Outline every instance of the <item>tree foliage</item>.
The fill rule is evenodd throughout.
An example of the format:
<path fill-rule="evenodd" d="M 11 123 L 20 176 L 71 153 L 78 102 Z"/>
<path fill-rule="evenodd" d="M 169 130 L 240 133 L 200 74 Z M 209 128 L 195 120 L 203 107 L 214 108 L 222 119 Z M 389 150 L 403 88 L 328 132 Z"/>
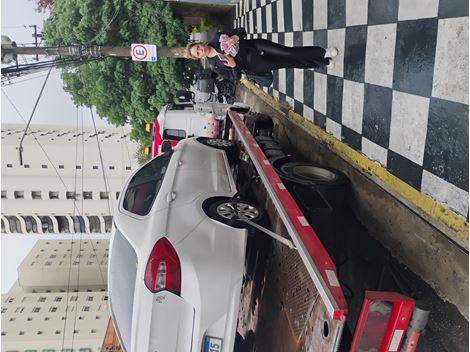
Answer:
<path fill-rule="evenodd" d="M 134 62 L 129 58 L 108 58 L 90 61 L 78 66 L 63 68 L 62 76 L 65 91 L 71 94 L 73 100 L 77 105 L 88 106 L 95 106 L 98 114 L 114 125 L 122 125 L 128 122 L 133 126 L 132 139 L 142 139 L 145 135 L 141 132 L 146 121 L 152 121 L 162 106 L 174 100 L 174 92 L 188 85 L 194 66 L 181 59 L 159 58 L 157 63 Z M 54 9 L 44 28 L 44 32 L 47 45 L 64 45 L 89 43 L 94 40 L 99 45 L 130 46 L 131 43 L 150 43 L 158 46 L 184 46 L 187 42 L 190 29 L 178 19 L 173 18 L 172 12 L 169 6 L 161 0 L 139 3 L 133 0 L 54 0 Z"/>
<path fill-rule="evenodd" d="M 38 12 L 46 12 L 52 10 L 54 2 L 54 0 L 36 0 L 37 7 L 36 10 Z"/>

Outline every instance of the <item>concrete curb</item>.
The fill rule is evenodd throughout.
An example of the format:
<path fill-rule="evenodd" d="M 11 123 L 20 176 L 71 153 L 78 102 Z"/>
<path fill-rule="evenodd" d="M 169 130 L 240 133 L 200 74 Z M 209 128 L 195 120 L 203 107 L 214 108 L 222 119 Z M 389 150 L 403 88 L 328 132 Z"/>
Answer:
<path fill-rule="evenodd" d="M 423 194 L 412 187 L 389 172 L 377 163 L 367 158 L 367 157 L 343 143 L 302 116 L 290 109 L 286 109 L 279 101 L 269 95 L 252 83 L 242 78 L 241 82 L 253 93 L 274 109 L 287 115 L 287 117 L 297 124 L 301 126 L 312 136 L 326 145 L 339 156 L 345 160 L 372 180 L 443 233 L 460 246 L 468 250 L 469 235 L 468 230 L 468 223 L 465 218 L 450 210 L 431 198 Z"/>

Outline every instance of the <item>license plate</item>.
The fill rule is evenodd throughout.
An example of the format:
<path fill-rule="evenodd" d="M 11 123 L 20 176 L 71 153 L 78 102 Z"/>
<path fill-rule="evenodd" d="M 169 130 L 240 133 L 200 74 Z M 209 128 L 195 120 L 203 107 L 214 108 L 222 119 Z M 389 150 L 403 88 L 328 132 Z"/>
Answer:
<path fill-rule="evenodd" d="M 210 337 L 206 337 L 205 340 L 204 348 L 204 352 L 221 352 L 222 350 L 222 339 Z"/>

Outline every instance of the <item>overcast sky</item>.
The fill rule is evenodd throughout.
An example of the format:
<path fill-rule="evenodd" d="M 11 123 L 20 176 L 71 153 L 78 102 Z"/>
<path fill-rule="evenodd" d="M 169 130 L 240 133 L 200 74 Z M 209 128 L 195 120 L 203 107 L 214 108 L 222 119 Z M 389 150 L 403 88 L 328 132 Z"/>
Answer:
<path fill-rule="evenodd" d="M 1 33 L 8 36 L 18 44 L 25 44 L 34 45 L 33 29 L 28 26 L 37 24 L 39 32 L 43 27 L 43 23 L 49 14 L 35 12 L 36 1 L 32 0 L 1 0 Z M 67 93 L 63 91 L 59 70 L 53 70 L 44 91 L 33 118 L 32 124 L 56 124 L 75 125 L 76 108 Z M 12 85 L 2 87 L 1 106 L 1 114 L 2 122 L 13 123 L 22 123 L 21 119 L 4 95 L 5 92 L 26 120 L 28 120 L 45 78 L 47 70 L 36 74 L 22 77 L 13 81 Z M 102 126 L 108 125 L 105 120 L 97 118 L 97 125 Z"/>

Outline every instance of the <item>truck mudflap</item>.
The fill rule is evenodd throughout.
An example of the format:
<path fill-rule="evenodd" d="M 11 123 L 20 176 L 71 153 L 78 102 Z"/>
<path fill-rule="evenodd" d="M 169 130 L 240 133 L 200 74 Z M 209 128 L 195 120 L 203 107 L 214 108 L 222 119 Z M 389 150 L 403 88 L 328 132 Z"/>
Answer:
<path fill-rule="evenodd" d="M 307 271 L 330 319 L 344 323 L 347 312 L 347 304 L 337 276 L 336 267 L 311 226 L 293 198 L 290 194 L 266 156 L 251 133 L 236 112 L 229 111 L 228 116 L 233 126 L 233 138 L 239 140 L 250 158 L 260 177 L 268 195 L 274 206 L 285 230 L 292 240 L 296 248 L 297 252 Z"/>

